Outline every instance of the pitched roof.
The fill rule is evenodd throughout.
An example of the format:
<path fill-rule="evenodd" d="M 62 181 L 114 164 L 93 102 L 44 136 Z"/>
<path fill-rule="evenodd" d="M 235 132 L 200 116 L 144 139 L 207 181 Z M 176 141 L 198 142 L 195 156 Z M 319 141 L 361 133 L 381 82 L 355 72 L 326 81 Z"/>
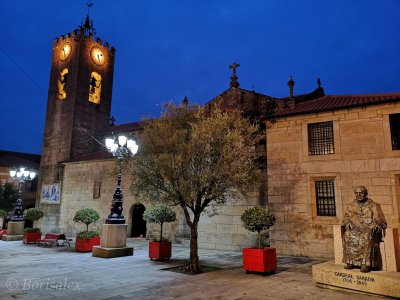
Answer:
<path fill-rule="evenodd" d="M 0 166 L 5 167 L 18 167 L 23 166 L 34 169 L 38 170 L 40 163 L 41 155 L 37 154 L 25 153 L 8 151 L 0 150 Z"/>
<path fill-rule="evenodd" d="M 143 129 L 143 125 L 141 124 L 144 122 L 133 122 L 129 123 L 123 124 L 109 127 L 109 132 L 119 133 L 124 132 L 129 132 L 141 130 Z"/>
<path fill-rule="evenodd" d="M 277 111 L 278 112 L 267 118 L 273 118 L 291 116 L 296 115 L 335 110 L 356 107 L 387 103 L 400 101 L 400 93 L 389 93 L 385 94 L 375 94 L 353 95 L 342 95 L 326 96 L 312 100 L 300 102 L 300 103 L 296 101 L 294 107 L 285 108 Z"/>
<path fill-rule="evenodd" d="M 109 159 L 113 158 L 112 154 L 108 152 L 108 151 L 104 149 L 104 150 L 96 152 L 81 156 L 70 159 L 71 160 L 64 161 L 61 163 L 76 162 L 83 161 L 102 160 Z"/>

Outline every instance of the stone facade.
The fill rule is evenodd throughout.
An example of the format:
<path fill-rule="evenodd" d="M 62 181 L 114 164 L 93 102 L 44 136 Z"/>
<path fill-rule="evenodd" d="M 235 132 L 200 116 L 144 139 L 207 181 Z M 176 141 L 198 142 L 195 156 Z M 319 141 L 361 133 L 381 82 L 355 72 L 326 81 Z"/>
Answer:
<path fill-rule="evenodd" d="M 107 217 L 110 213 L 110 206 L 116 185 L 117 173 L 117 166 L 114 159 L 96 160 L 65 163 L 62 185 L 61 202 L 59 206 L 60 213 L 52 215 L 58 224 L 54 226 L 45 219 L 40 220 L 39 226 L 43 232 L 62 231 L 68 236 L 74 236 L 79 232 L 85 230 L 87 226 L 73 222 L 76 211 L 88 207 L 97 210 L 102 218 L 89 226 L 89 230 L 96 230 L 101 231 Z M 251 191 L 247 199 L 239 198 L 234 202 L 229 203 L 225 206 L 218 207 L 216 211 L 219 214 L 212 216 L 203 214 L 199 224 L 199 247 L 207 249 L 216 249 L 239 250 L 244 246 L 251 246 L 255 244 L 256 236 L 245 230 L 241 225 L 240 216 L 246 208 L 256 205 L 260 200 L 258 191 Z M 148 207 L 152 204 L 144 199 L 135 199 L 130 190 L 130 174 L 124 169 L 122 181 L 122 188 L 124 199 L 124 213 L 128 226 L 127 233 L 131 237 L 133 218 L 132 212 L 134 205 L 141 204 Z M 178 219 L 173 223 L 164 223 L 164 237 L 175 242 L 181 242 L 189 239 L 189 229 L 180 208 L 176 208 Z M 159 238 L 159 224 L 147 224 L 147 239 Z M 99 192 L 95 190 L 99 187 Z"/>
<path fill-rule="evenodd" d="M 400 102 L 395 102 L 351 108 L 279 117 L 267 120 L 268 202 L 278 219 L 271 236 L 271 240 L 281 255 L 301 255 L 334 258 L 333 233 L 332 225 L 340 224 L 347 204 L 354 199 L 354 186 L 363 185 L 367 187 L 370 198 L 380 204 L 388 222 L 388 227 L 399 228 L 400 166 L 400 150 L 392 150 L 389 120 L 389 114 L 400 113 Z M 334 154 L 322 155 L 308 155 L 308 123 L 333 121 L 334 145 L 335 149 Z M 315 184 L 319 180 L 334 180 L 336 216 L 317 216 Z"/>

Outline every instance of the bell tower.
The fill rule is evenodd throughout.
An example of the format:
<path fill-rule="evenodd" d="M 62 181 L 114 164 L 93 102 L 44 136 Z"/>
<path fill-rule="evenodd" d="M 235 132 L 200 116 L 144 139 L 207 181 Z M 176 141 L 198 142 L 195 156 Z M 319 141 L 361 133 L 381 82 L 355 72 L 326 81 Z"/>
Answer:
<path fill-rule="evenodd" d="M 53 223 L 49 230 L 58 228 L 58 221 L 54 217 L 59 210 L 60 202 L 58 198 L 44 200 L 44 189 L 49 188 L 61 189 L 62 171 L 62 162 L 83 156 L 100 150 L 101 146 L 97 143 L 95 139 L 101 140 L 101 135 L 108 129 L 110 117 L 114 66 L 115 48 L 110 48 L 108 43 L 104 43 L 97 36 L 88 12 L 86 18 L 82 20 L 81 25 L 71 33 L 57 37 L 54 41 L 52 52 L 51 68 L 41 160 L 39 175 L 39 185 L 37 201 L 40 203 L 40 207 L 52 215 L 53 221 L 43 220 L 45 224 Z M 87 3 L 89 9 L 91 4 Z"/>

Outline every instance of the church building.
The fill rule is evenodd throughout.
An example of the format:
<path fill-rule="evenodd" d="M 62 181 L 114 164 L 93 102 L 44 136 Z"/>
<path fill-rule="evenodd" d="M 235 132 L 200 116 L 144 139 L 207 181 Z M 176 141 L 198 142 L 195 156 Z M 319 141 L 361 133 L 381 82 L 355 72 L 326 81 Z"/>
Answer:
<path fill-rule="evenodd" d="M 352 190 L 355 185 L 362 184 L 368 188 L 370 197 L 382 204 L 390 226 L 399 228 L 400 166 L 400 94 L 326 96 L 319 80 L 315 90 L 307 94 L 295 96 L 293 92 L 294 80 L 289 81 L 289 98 L 276 98 L 240 88 L 236 71 L 238 64 L 231 64 L 233 72 L 229 88 L 208 103 L 219 102 L 225 109 L 239 109 L 247 117 L 257 121 L 265 138 L 255 146 L 259 155 L 258 164 L 264 176 L 259 186 L 248 192 L 247 196 L 220 207 L 217 215 L 210 217 L 202 215 L 199 226 L 199 248 L 236 250 L 255 245 L 256 237 L 242 227 L 240 217 L 246 208 L 257 205 L 268 206 L 277 217 L 277 223 L 270 232 L 271 244 L 276 247 L 279 255 L 301 255 L 315 257 L 333 257 L 333 240 L 332 225 L 340 224 L 345 205 L 353 199 Z M 43 232 L 62 232 L 69 236 L 73 236 L 85 227 L 72 221 L 76 211 L 89 206 L 99 212 L 101 219 L 89 227 L 93 230 L 99 230 L 109 214 L 112 198 L 116 184 L 118 168 L 114 159 L 99 143 L 108 134 L 125 133 L 134 135 L 142 129 L 139 122 L 117 125 L 110 124 L 115 49 L 94 36 L 93 22 L 88 15 L 86 19 L 74 32 L 58 37 L 54 42 L 39 181 L 37 204 L 45 213 L 39 225 Z M 122 187 L 124 199 L 124 214 L 128 224 L 128 237 L 151 237 L 156 235 L 155 227 L 142 221 L 143 211 L 152 204 L 146 199 L 135 199 L 130 190 L 130 170 L 123 169 Z M 175 242 L 186 242 L 189 238 L 189 229 L 178 207 L 178 217 L 176 222 L 166 225 L 166 237 Z"/>

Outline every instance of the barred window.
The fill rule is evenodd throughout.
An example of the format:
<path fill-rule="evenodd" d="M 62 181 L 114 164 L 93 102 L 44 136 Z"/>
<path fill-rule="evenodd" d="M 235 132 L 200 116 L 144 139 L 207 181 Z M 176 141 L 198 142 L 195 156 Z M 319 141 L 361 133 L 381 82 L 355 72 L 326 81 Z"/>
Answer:
<path fill-rule="evenodd" d="M 335 200 L 334 185 L 334 180 L 328 180 L 326 181 L 315 181 L 316 199 L 317 212 L 317 216 L 336 216 Z"/>
<path fill-rule="evenodd" d="M 333 122 L 324 122 L 308 124 L 308 139 L 309 155 L 319 155 L 334 154 L 334 145 L 333 126 Z"/>
<path fill-rule="evenodd" d="M 390 127 L 391 136 L 392 150 L 400 150 L 400 115 L 399 113 L 397 114 L 393 114 L 389 115 Z"/>

